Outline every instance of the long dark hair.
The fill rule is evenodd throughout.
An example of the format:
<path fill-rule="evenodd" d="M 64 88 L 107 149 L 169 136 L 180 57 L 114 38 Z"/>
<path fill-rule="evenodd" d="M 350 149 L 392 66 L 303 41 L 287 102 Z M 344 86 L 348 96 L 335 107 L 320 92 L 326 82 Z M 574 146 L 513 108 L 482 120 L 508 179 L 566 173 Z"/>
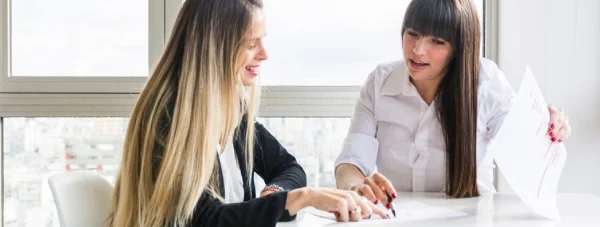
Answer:
<path fill-rule="evenodd" d="M 446 145 L 446 193 L 450 196 L 456 198 L 478 196 L 476 158 L 476 125 L 480 42 L 480 24 L 474 4 L 471 0 L 413 0 L 408 7 L 405 16 L 402 29 L 402 35 L 406 28 L 410 28 L 425 36 L 433 36 L 442 38 L 450 43 L 454 50 L 454 55 L 448 66 L 448 70 L 438 86 L 436 97 L 437 118 L 440 122 Z"/>

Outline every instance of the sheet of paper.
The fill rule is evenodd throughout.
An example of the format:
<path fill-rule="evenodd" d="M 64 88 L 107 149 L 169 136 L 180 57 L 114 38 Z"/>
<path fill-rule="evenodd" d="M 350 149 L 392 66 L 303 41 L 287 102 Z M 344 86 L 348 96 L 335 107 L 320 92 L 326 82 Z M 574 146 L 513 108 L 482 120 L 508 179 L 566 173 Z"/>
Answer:
<path fill-rule="evenodd" d="M 562 143 L 552 143 L 547 133 L 549 125 L 549 111 L 531 71 L 528 66 L 513 107 L 506 117 L 496 136 L 490 144 L 488 152 L 492 152 L 499 169 L 509 185 L 522 200 L 526 204 L 536 212 L 545 217 L 552 219 L 560 219 L 556 204 L 556 191 L 559 180 L 566 158 L 566 149 Z"/>
<path fill-rule="evenodd" d="M 397 215 L 395 219 L 391 213 L 392 212 L 388 212 L 392 219 L 387 219 L 383 220 L 379 215 L 372 215 L 370 219 L 365 219 L 360 222 L 375 221 L 407 221 L 411 220 L 434 219 L 454 217 L 468 216 L 468 214 L 464 212 L 431 206 L 415 201 L 410 201 L 406 202 L 395 202 L 396 212 Z M 329 223 L 336 220 L 334 214 L 327 212 L 318 210 L 312 207 L 308 207 L 300 211 L 323 219 L 316 223 Z"/>

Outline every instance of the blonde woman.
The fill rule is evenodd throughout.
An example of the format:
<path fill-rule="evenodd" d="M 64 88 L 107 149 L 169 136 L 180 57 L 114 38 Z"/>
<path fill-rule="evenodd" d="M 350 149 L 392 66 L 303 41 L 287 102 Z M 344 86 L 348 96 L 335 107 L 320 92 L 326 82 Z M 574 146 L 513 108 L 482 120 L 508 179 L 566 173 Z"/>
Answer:
<path fill-rule="evenodd" d="M 310 206 L 337 214 L 338 221 L 357 221 L 374 213 L 384 216 L 383 211 L 362 199 L 354 192 L 335 189 L 303 188 L 306 184 L 306 175 L 296 161 L 263 126 L 254 121 L 258 87 L 254 82 L 259 73 L 260 63 L 268 58 L 262 42 L 266 34 L 261 0 L 188 0 L 183 4 L 164 52 L 135 105 L 128 128 L 121 166 L 116 182 L 111 215 L 108 220 L 110 226 L 122 227 L 139 226 L 149 227 L 170 226 L 275 226 L 278 221 L 291 221 L 300 209 Z M 256 172 L 268 185 L 257 199 L 252 176 Z"/>

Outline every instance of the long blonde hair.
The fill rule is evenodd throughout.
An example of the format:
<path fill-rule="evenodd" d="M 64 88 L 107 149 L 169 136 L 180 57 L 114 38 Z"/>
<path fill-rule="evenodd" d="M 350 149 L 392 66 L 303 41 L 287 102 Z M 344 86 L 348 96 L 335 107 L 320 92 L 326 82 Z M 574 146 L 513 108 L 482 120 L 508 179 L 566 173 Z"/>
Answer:
<path fill-rule="evenodd" d="M 258 86 L 250 86 L 249 97 L 244 97 L 245 92 L 239 74 L 242 67 L 245 36 L 250 26 L 253 11 L 263 6 L 260 0 L 187 0 L 181 8 L 165 50 L 142 91 L 133 110 L 127 132 L 121 165 L 116 181 L 111 214 L 107 221 L 110 226 L 120 227 L 141 226 L 184 226 L 191 218 L 197 202 L 201 196 L 211 196 L 221 200 L 217 170 L 217 143 L 223 147 L 244 113 L 247 115 L 246 138 L 246 156 L 249 180 L 253 169 L 252 159 L 253 153 L 255 108 L 259 90 Z"/>

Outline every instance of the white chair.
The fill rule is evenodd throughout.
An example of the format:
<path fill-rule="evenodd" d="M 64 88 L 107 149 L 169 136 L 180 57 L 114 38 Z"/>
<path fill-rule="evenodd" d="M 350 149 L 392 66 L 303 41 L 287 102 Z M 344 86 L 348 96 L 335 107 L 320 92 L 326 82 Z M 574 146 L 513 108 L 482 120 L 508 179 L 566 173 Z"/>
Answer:
<path fill-rule="evenodd" d="M 105 227 L 105 221 L 109 214 L 110 210 L 110 202 L 114 186 L 97 173 L 91 172 L 68 172 L 51 176 L 48 181 L 54 198 L 61 227 L 80 227 L 84 226 L 89 227 Z"/>

